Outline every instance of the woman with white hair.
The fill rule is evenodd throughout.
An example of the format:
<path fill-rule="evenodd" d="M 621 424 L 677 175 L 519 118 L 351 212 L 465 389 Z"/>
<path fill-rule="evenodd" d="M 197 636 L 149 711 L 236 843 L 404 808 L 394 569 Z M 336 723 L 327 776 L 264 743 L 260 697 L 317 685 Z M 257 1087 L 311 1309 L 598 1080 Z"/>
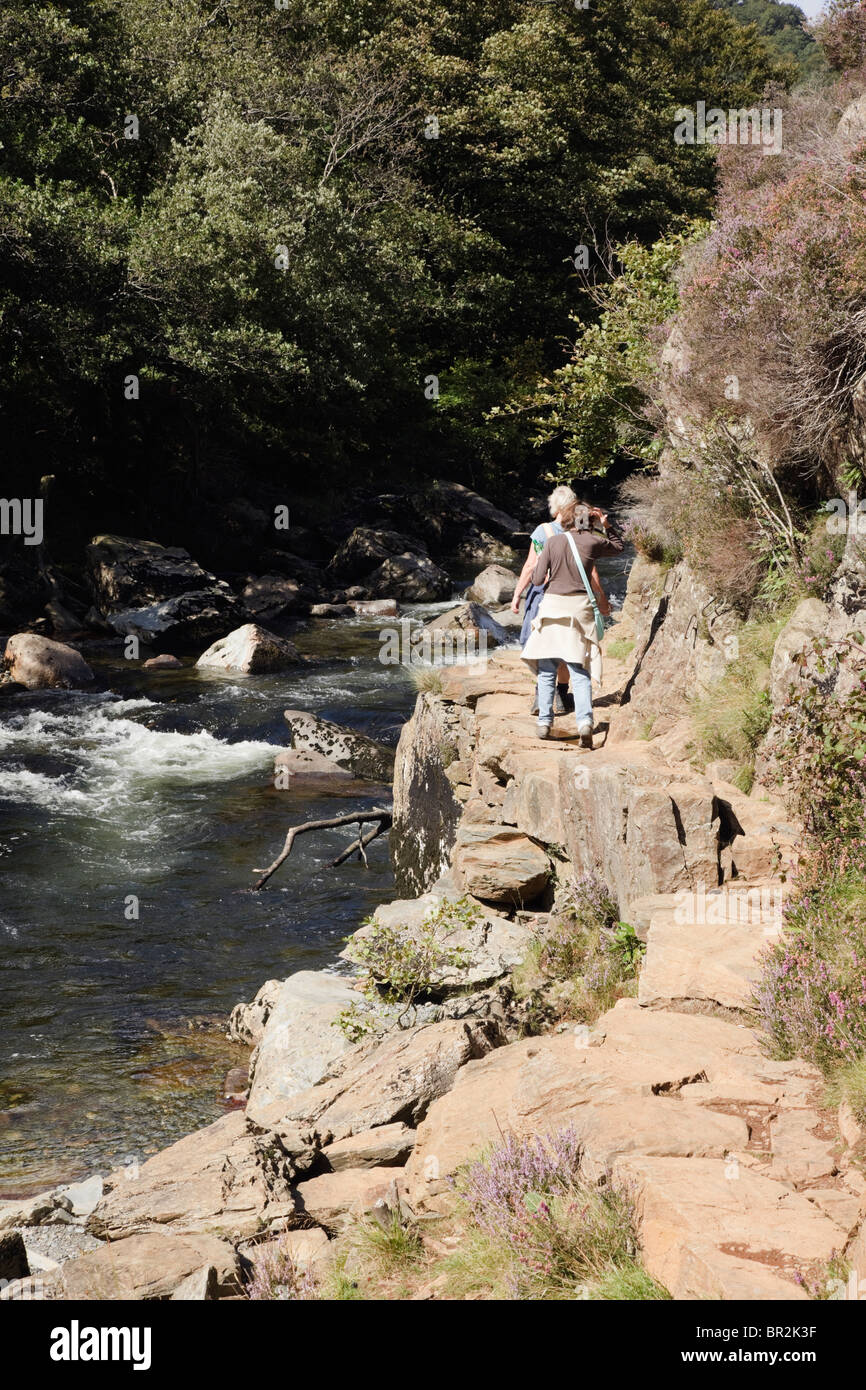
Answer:
<path fill-rule="evenodd" d="M 582 747 L 593 747 L 593 720 L 591 682 L 601 678 L 600 642 L 604 631 L 604 618 L 610 615 L 609 603 L 597 579 L 594 561 L 601 556 L 618 554 L 623 548 L 622 541 L 606 530 L 603 537 L 592 530 L 593 517 L 589 508 L 574 502 L 562 507 L 559 532 L 546 541 L 533 570 L 532 583 L 545 589 L 527 640 L 522 659 L 537 673 L 538 737 L 547 738 L 551 733 L 554 717 L 554 684 L 564 662 L 571 677 L 577 730 Z"/>
<path fill-rule="evenodd" d="M 545 586 L 532 583 L 532 576 L 539 558 L 548 540 L 562 532 L 562 513 L 565 508 L 574 506 L 578 500 L 573 490 L 568 485 L 558 485 L 547 498 L 551 521 L 539 524 L 531 534 L 529 552 L 517 582 L 510 607 L 513 612 L 519 613 L 521 595 L 527 590 L 520 639 L 524 648 L 530 636 L 531 627 L 545 592 Z M 567 665 L 563 662 L 558 670 L 554 707 L 554 714 L 568 713 L 574 709 L 574 700 L 569 691 L 569 673 Z M 588 515 L 597 521 L 602 529 L 607 529 L 607 516 L 598 508 L 587 508 Z M 593 565 L 591 577 L 593 589 L 601 590 L 600 581 Z M 537 695 L 533 702 L 531 713 L 537 713 Z"/>

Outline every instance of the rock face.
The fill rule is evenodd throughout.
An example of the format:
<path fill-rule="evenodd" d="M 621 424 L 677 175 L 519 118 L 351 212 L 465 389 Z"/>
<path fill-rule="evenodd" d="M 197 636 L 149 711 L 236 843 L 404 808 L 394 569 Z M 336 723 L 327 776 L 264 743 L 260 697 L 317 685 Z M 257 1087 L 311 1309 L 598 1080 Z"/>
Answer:
<path fill-rule="evenodd" d="M 206 571 L 182 548 L 161 546 L 155 542 L 112 535 L 96 536 L 87 549 L 88 565 L 97 608 L 116 632 L 138 636 L 143 640 L 191 642 L 213 637 L 243 616 L 243 611 L 226 583 Z"/>
<path fill-rule="evenodd" d="M 255 624 L 245 624 L 214 643 L 199 657 L 195 665 L 199 668 L 214 668 L 247 674 L 259 674 L 283 670 L 302 663 L 304 659 L 293 644 Z"/>
<path fill-rule="evenodd" d="M 296 1133 L 298 1129 L 314 1131 L 324 1143 L 332 1143 L 377 1127 L 401 1122 L 417 1126 L 433 1100 L 449 1091 L 461 1067 L 472 1058 L 484 1055 L 499 1041 L 498 1028 L 491 1022 L 476 1020 L 458 1021 L 448 1020 L 361 1042 L 346 1055 L 340 1068 L 334 1067 L 332 1077 L 286 1101 L 278 1101 L 258 1108 L 257 1121 L 264 1127 Z"/>
<path fill-rule="evenodd" d="M 394 819 L 390 844 L 397 892 L 407 896 L 416 895 L 426 891 L 447 867 L 462 808 L 446 775 L 446 766 L 456 758 L 459 717 L 437 696 L 427 693 L 419 696 L 413 716 L 403 727 L 397 749 L 394 772 Z"/>
<path fill-rule="evenodd" d="M 211 1270 L 212 1297 L 235 1295 L 242 1289 L 240 1259 L 230 1243 L 211 1235 L 183 1235 L 176 1233 L 149 1232 L 112 1242 L 65 1265 L 60 1276 L 61 1296 L 70 1300 L 152 1300 L 190 1296 L 181 1292 L 183 1284 L 198 1272 Z"/>
<path fill-rule="evenodd" d="M 451 591 L 451 582 L 447 574 L 428 557 L 422 554 L 405 553 L 388 558 L 366 579 L 365 584 L 371 596 L 385 598 L 392 597 L 404 602 L 433 602 L 447 598 Z"/>
<path fill-rule="evenodd" d="M 321 754 L 334 762 L 357 778 L 379 781 L 390 781 L 394 765 L 394 751 L 360 734 L 300 710 L 285 710 L 284 716 L 289 726 L 291 745 L 294 750 Z"/>
<path fill-rule="evenodd" d="M 464 825 L 458 831 L 451 862 L 458 888 L 484 901 L 522 906 L 534 901 L 547 885 L 551 870 L 549 858 L 540 846 L 512 827 L 495 825 Z"/>
<path fill-rule="evenodd" d="M 799 603 L 790 618 L 776 638 L 770 672 L 770 694 L 774 707 L 780 708 L 798 671 L 792 659 L 802 653 L 808 644 L 826 633 L 830 616 L 829 609 L 817 598 L 807 598 Z"/>
<path fill-rule="evenodd" d="M 294 1212 L 288 1181 L 297 1169 L 284 1147 L 274 1136 L 259 1137 L 251 1128 L 241 1112 L 233 1112 L 165 1149 L 143 1163 L 136 1173 L 122 1170 L 108 1178 L 105 1193 L 88 1220 L 88 1227 L 94 1234 L 114 1239 L 159 1227 L 171 1227 L 172 1231 L 206 1233 L 239 1238 L 248 1236 Z"/>
<path fill-rule="evenodd" d="M 263 1117 L 320 1080 L 336 1060 L 349 1050 L 350 1044 L 334 1022 L 341 1013 L 360 999 L 347 979 L 314 971 L 302 971 L 294 974 L 284 981 L 274 1001 L 252 1067 L 252 1081 L 246 1115 L 255 1123 L 263 1122 Z"/>
<path fill-rule="evenodd" d="M 263 1035 L 264 1029 L 282 987 L 283 981 L 274 979 L 261 986 L 250 1004 L 240 1003 L 233 1008 L 229 1020 L 228 1035 L 231 1040 L 253 1047 L 257 1046 Z"/>
<path fill-rule="evenodd" d="M 30 633 L 19 633 L 10 637 L 6 645 L 3 662 L 9 677 L 12 681 L 29 689 L 51 688 L 70 689 L 85 687 L 94 680 L 93 672 L 77 650 L 67 645 Z"/>
<path fill-rule="evenodd" d="M 514 572 L 498 564 L 490 564 L 478 574 L 464 596 L 466 600 L 490 607 L 495 607 L 510 602 L 518 577 Z"/>
<path fill-rule="evenodd" d="M 350 1169 L 365 1169 L 405 1164 L 415 1142 L 415 1131 L 401 1122 L 383 1125 L 328 1145 L 321 1153 L 334 1172 Z"/>

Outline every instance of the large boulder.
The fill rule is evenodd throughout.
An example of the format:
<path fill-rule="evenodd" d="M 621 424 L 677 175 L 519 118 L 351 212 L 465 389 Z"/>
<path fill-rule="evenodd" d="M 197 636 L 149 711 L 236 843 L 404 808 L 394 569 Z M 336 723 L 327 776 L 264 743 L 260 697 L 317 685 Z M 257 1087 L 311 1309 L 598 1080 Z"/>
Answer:
<path fill-rule="evenodd" d="M 497 1023 L 487 1020 L 447 1020 L 389 1034 L 382 1040 L 375 1037 L 355 1045 L 326 1080 L 286 1101 L 278 1100 L 257 1109 L 257 1123 L 280 1133 L 315 1132 L 323 1143 L 332 1143 L 373 1128 L 401 1121 L 417 1126 L 433 1100 L 449 1091 L 461 1067 L 470 1060 L 484 1055 L 501 1040 Z"/>
<path fill-rule="evenodd" d="M 324 754 L 313 750 L 298 750 L 289 747 L 277 753 L 274 759 L 275 787 L 279 790 L 297 791 L 306 788 L 326 787 L 335 784 L 348 784 L 354 781 L 352 773 Z"/>
<path fill-rule="evenodd" d="M 243 616 L 243 610 L 226 583 L 205 570 L 182 548 L 162 546 L 152 541 L 112 535 L 96 536 L 87 549 L 87 560 L 97 608 L 116 632 L 138 636 L 144 641 L 160 639 L 161 645 L 173 641 L 185 643 L 210 638 Z"/>
<path fill-rule="evenodd" d="M 480 603 L 469 602 L 460 604 L 428 621 L 424 626 L 421 638 L 416 637 L 412 640 L 418 645 L 420 655 L 433 661 L 470 659 L 474 656 L 482 656 L 488 647 L 502 645 L 511 641 L 511 634 Z M 443 640 L 443 634 L 461 634 L 456 645 L 447 639 Z"/>
<path fill-rule="evenodd" d="M 510 542 L 517 536 L 522 536 L 523 529 L 519 521 L 464 485 L 446 480 L 437 480 L 433 486 L 433 496 L 440 506 L 481 523 L 490 532 L 500 538 Z"/>
<path fill-rule="evenodd" d="M 10 680 L 29 689 L 52 688 L 69 689 L 82 688 L 94 680 L 93 672 L 78 651 L 67 645 L 30 633 L 19 633 L 10 637 L 6 645 L 3 662 Z"/>
<path fill-rule="evenodd" d="M 399 900 L 378 906 L 371 921 L 354 933 L 342 954 L 345 959 L 359 963 L 364 962 L 365 946 L 379 930 L 396 930 L 407 944 L 433 939 L 442 950 L 442 962 L 432 973 L 432 982 L 437 996 L 481 986 L 503 977 L 521 963 L 535 934 L 526 924 L 509 920 L 494 913 L 477 910 L 473 915 L 431 892 L 413 900 Z M 368 966 L 375 977 L 382 974 L 374 964 Z"/>
<path fill-rule="evenodd" d="M 329 563 L 328 571 L 342 581 L 361 580 L 390 558 L 405 555 L 425 556 L 427 547 L 423 542 L 391 530 L 357 527 L 340 547 Z"/>
<path fill-rule="evenodd" d="M 551 872 L 550 861 L 545 851 L 526 835 L 506 825 L 468 823 L 459 828 L 452 857 L 452 866 L 458 887 L 467 893 L 484 901 L 522 906 L 535 900 L 548 884 Z"/>
<path fill-rule="evenodd" d="M 322 754 L 355 777 L 381 781 L 390 781 L 394 765 L 394 751 L 365 736 L 301 710 L 284 710 L 284 716 L 289 726 L 291 746 L 294 750 Z"/>
<path fill-rule="evenodd" d="M 372 597 L 391 597 L 404 602 L 433 602 L 447 598 L 451 592 L 451 582 L 447 574 L 426 555 L 405 553 L 388 559 L 365 580 L 366 588 Z"/>
<path fill-rule="evenodd" d="M 341 1014 L 361 998 L 348 979 L 317 971 L 300 971 L 290 976 L 283 982 L 268 1016 L 252 1067 L 252 1079 L 247 1113 L 252 1122 L 259 1123 L 266 1114 L 288 1102 L 291 1097 L 317 1083 L 340 1056 L 349 1050 L 350 1044 L 336 1023 Z"/>
<path fill-rule="evenodd" d="M 389 1196 L 394 1188 L 395 1173 L 392 1167 L 353 1168 L 322 1174 L 299 1184 L 296 1193 L 300 1210 L 325 1229 L 336 1234 L 350 1226 L 356 1220 L 373 1212 L 377 1206 L 386 1206 L 393 1210 L 398 1206 L 395 1189 L 391 1204 Z"/>
<path fill-rule="evenodd" d="M 514 572 L 499 564 L 490 564 L 476 576 L 464 596 L 466 600 L 490 607 L 496 607 L 510 601 L 517 583 L 518 577 Z"/>
<path fill-rule="evenodd" d="M 241 600 L 246 609 L 254 618 L 265 621 L 302 610 L 303 606 L 300 595 L 300 586 L 297 580 L 278 574 L 266 574 L 261 576 L 250 576 L 241 593 Z"/>
<path fill-rule="evenodd" d="M 213 1297 L 238 1295 L 242 1290 L 240 1260 L 231 1243 L 214 1235 L 153 1231 L 111 1242 L 66 1264 L 59 1275 L 60 1296 L 69 1300 L 161 1300 L 181 1296 L 182 1287 L 196 1272 L 213 1270 L 210 1280 Z"/>
<path fill-rule="evenodd" d="M 251 622 L 238 628 L 212 644 L 199 658 L 196 663 L 197 668 L 213 668 L 246 674 L 259 674 L 280 671 L 303 663 L 304 659 L 292 643 Z"/>
<path fill-rule="evenodd" d="M 370 1169 L 404 1164 L 410 1154 L 415 1142 L 415 1131 L 403 1122 L 389 1123 L 327 1145 L 322 1151 L 322 1157 L 327 1161 L 334 1172 L 350 1169 Z"/>
<path fill-rule="evenodd" d="M 289 1184 L 292 1177 L 309 1162 L 309 1154 L 300 1142 L 293 1143 L 294 1152 L 273 1136 L 262 1137 L 253 1130 L 241 1112 L 236 1111 L 183 1138 L 147 1160 L 137 1170 L 123 1169 L 106 1179 L 105 1192 L 88 1220 L 88 1229 L 94 1234 L 115 1239 L 157 1227 L 168 1227 L 181 1232 L 202 1232 L 244 1238 L 291 1215 L 294 1209 Z"/>

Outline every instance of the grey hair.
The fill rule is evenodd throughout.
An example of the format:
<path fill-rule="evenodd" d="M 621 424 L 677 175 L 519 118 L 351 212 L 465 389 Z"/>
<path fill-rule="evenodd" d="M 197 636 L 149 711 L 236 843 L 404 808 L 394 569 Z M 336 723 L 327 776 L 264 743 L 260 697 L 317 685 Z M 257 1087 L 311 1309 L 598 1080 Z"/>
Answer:
<path fill-rule="evenodd" d="M 556 517 L 563 508 L 569 504 L 577 501 L 576 495 L 571 488 L 566 485 L 560 485 L 554 489 L 548 498 L 548 504 L 551 517 Z"/>

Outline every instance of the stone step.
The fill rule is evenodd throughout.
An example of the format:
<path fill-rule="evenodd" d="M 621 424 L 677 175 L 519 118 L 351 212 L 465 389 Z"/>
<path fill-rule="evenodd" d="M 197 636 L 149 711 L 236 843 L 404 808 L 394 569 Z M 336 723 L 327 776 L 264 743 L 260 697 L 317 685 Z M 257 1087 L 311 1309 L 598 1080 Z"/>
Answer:
<path fill-rule="evenodd" d="M 778 924 L 770 914 L 755 922 L 726 922 L 719 924 L 677 919 L 677 909 L 654 911 L 647 936 L 647 948 L 640 974 L 638 1000 L 644 1006 L 682 1000 L 713 1002 L 728 1008 L 748 1009 L 753 1007 L 753 989 L 760 975 L 758 960 L 761 952 L 778 933 Z"/>

